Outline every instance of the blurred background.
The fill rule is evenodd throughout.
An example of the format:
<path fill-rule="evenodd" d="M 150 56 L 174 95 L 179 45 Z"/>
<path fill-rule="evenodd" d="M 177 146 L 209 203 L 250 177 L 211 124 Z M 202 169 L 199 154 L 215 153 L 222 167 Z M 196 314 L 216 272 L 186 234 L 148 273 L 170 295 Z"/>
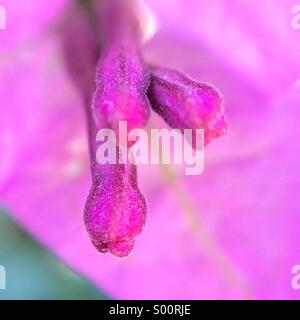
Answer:
<path fill-rule="evenodd" d="M 4 266 L 6 270 L 6 290 L 0 290 L 0 300 L 15 299 L 88 299 L 99 300 L 108 299 L 107 295 L 96 288 L 88 281 L 78 274 L 69 269 L 54 256 L 39 244 L 19 227 L 4 211 L 0 209 L 0 265 Z"/>
<path fill-rule="evenodd" d="M 297 291 L 291 284 L 293 266 L 300 265 L 300 205 L 299 201 L 300 177 L 300 129 L 299 125 L 300 111 L 300 9 L 294 0 L 241 1 L 237 0 L 146 0 L 157 22 L 156 34 L 142 47 L 145 60 L 152 64 L 182 70 L 194 79 L 214 85 L 223 94 L 230 128 L 228 134 L 209 145 L 205 154 L 205 172 L 200 176 L 187 176 L 171 166 L 139 168 L 139 185 L 149 207 L 146 227 L 137 239 L 134 249 L 127 259 L 117 259 L 113 256 L 99 254 L 88 237 L 82 217 L 83 209 L 91 183 L 87 145 L 86 122 L 80 82 L 86 85 L 95 72 L 94 51 L 101 43 L 101 24 L 94 16 L 89 0 L 81 0 L 77 9 L 75 0 L 0 0 L 7 12 L 7 28 L 0 33 L 0 262 L 7 270 L 7 290 L 0 290 L 0 299 L 153 299 L 300 299 L 300 281 Z M 155 29 L 145 13 L 141 12 L 146 24 Z M 150 126 L 160 128 L 168 127 L 161 121 Z M 66 267 L 71 266 L 89 279 Z M 12 219 L 23 224 L 21 229 Z M 98 288 L 105 288 L 107 295 Z M 97 4 L 105 0 L 94 0 Z"/>

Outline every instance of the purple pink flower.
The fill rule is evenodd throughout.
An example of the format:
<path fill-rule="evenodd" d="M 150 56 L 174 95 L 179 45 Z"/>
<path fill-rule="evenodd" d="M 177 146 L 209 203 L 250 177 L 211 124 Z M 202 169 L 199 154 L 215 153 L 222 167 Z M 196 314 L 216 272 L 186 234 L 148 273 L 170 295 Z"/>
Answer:
<path fill-rule="evenodd" d="M 8 12 L 7 29 L 0 32 L 1 81 L 0 90 L 0 200 L 16 221 L 67 264 L 116 298 L 194 298 L 299 298 L 299 293 L 291 288 L 291 268 L 299 262 L 299 151 L 299 91 L 300 55 L 299 31 L 291 29 L 291 0 L 254 2 L 234 0 L 215 1 L 147 0 L 158 22 L 159 30 L 149 42 L 142 43 L 136 27 L 139 23 L 123 4 L 112 11 L 111 16 L 118 14 L 122 27 L 121 31 L 111 18 L 103 19 L 97 9 L 103 1 L 89 1 L 89 7 L 75 6 L 73 0 L 27 1 L 25 6 L 17 1 L 1 0 Z M 94 131 L 101 127 L 115 128 L 117 121 L 125 118 L 133 128 L 149 124 L 148 116 L 155 126 L 166 126 L 162 119 L 172 127 L 203 127 L 208 131 L 207 142 L 225 132 L 223 104 L 229 124 L 228 134 L 208 145 L 206 149 L 206 166 L 203 174 L 197 177 L 185 176 L 180 168 L 149 166 L 139 166 L 139 188 L 137 184 L 136 168 L 132 166 L 101 166 L 94 161 Z M 126 255 L 131 249 L 135 236 L 140 234 L 131 253 L 125 260 L 99 253 L 91 244 L 82 219 L 84 209 L 86 223 L 93 242 L 100 251 L 109 251 L 120 256 Z M 142 233 L 146 212 L 146 201 L 148 210 L 147 224 Z"/>

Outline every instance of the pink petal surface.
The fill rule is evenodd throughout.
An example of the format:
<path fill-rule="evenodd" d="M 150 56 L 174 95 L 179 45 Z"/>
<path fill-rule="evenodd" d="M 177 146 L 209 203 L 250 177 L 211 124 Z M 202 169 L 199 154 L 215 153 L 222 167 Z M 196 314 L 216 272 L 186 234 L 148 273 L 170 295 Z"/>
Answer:
<path fill-rule="evenodd" d="M 67 71 L 59 40 L 54 34 L 33 50 L 19 53 L 12 60 L 1 63 L 0 110 L 1 117 L 0 146 L 5 151 L 0 166 L 0 197 L 18 222 L 70 266 L 85 275 L 115 298 L 176 298 L 299 298 L 299 294 L 291 288 L 291 267 L 299 262 L 299 203 L 297 199 L 299 187 L 299 115 L 300 89 L 296 86 L 280 103 L 269 106 L 269 99 L 281 82 L 286 85 L 285 61 L 279 59 L 282 76 L 263 83 L 252 81 L 254 76 L 242 67 L 232 68 L 232 61 L 212 54 L 210 50 L 201 50 L 199 42 L 179 37 L 158 36 L 149 45 L 147 54 L 150 61 L 178 65 L 186 72 L 190 72 L 200 80 L 209 80 L 220 88 L 226 101 L 230 126 L 229 134 L 207 148 L 205 173 L 198 177 L 185 177 L 179 170 L 172 174 L 168 168 L 140 167 L 139 183 L 149 205 L 149 216 L 144 232 L 137 239 L 135 248 L 128 258 L 122 259 L 100 254 L 91 245 L 83 223 L 83 208 L 90 184 L 87 141 L 83 106 L 80 96 Z M 295 61 L 292 81 L 300 73 Z M 269 80 L 268 64 L 265 60 L 265 77 Z M 162 11 L 154 5 L 159 17 Z M 287 56 L 292 51 L 285 47 Z M 171 60 L 169 48 L 173 48 Z"/>
<path fill-rule="evenodd" d="M 23 50 L 34 46 L 48 34 L 55 31 L 58 27 L 57 23 L 60 17 L 64 14 L 66 7 L 70 4 L 71 0 L 42 0 L 38 1 L 32 0 L 19 1 L 15 0 L 2 0 L 1 5 L 6 9 L 6 32 L 0 32 L 1 46 L 1 51 L 4 48 L 9 51 L 10 55 L 14 55 Z"/>
<path fill-rule="evenodd" d="M 292 16 L 291 11 L 296 2 L 292 0 L 266 0 L 262 2 L 250 0 L 227 0 L 203 1 L 193 0 L 189 1 L 181 0 L 173 1 L 147 0 L 147 2 L 154 11 L 157 17 L 159 29 L 163 35 L 172 39 L 184 39 L 185 45 L 192 44 L 210 52 L 210 58 L 202 61 L 204 65 L 208 64 L 215 56 L 222 59 L 222 63 L 230 65 L 231 69 L 238 72 L 264 94 L 270 98 L 277 97 L 285 90 L 289 88 L 289 85 L 297 79 L 299 75 L 298 71 L 300 66 L 299 57 L 300 47 L 298 30 L 293 30 L 291 24 Z M 174 52 L 160 49 L 158 45 L 155 49 L 169 56 L 165 63 L 172 68 L 174 60 L 170 59 L 170 55 L 174 56 Z M 181 60 L 192 69 L 194 60 L 186 54 Z M 194 56 L 200 53 L 194 50 Z M 200 55 L 197 60 L 202 60 Z"/>

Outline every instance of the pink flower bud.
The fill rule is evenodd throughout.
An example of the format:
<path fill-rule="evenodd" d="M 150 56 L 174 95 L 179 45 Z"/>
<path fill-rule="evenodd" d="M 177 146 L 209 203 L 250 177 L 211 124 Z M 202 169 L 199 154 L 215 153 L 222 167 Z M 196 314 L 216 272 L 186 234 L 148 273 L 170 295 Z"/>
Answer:
<path fill-rule="evenodd" d="M 227 125 L 224 114 L 224 109 L 221 94 L 213 87 L 207 84 L 198 82 L 177 71 L 165 68 L 151 66 L 151 79 L 148 91 L 148 96 L 151 103 L 152 107 L 172 128 L 176 128 L 181 130 L 186 129 L 204 129 L 205 145 L 214 138 L 218 137 L 226 133 L 227 129 Z M 195 142 L 193 138 L 193 147 Z"/>

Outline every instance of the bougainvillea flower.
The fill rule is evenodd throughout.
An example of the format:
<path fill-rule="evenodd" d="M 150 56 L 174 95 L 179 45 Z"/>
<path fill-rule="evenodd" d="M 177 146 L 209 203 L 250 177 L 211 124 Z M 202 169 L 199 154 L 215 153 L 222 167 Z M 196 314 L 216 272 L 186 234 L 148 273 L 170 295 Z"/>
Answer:
<path fill-rule="evenodd" d="M 94 51 L 101 50 L 100 33 L 92 27 L 92 34 L 84 22 L 81 9 L 75 9 L 70 1 L 45 1 L 38 3 L 28 0 L 25 7 L 14 1 L 2 1 L 8 12 L 7 30 L 1 31 L 0 142 L 2 153 L 0 165 L 0 195 L 2 203 L 21 225 L 70 266 L 88 277 L 115 298 L 298 298 L 298 292 L 291 287 L 291 268 L 299 262 L 299 204 L 296 200 L 299 187 L 299 110 L 300 92 L 297 83 L 300 71 L 298 31 L 290 27 L 292 1 L 241 2 L 237 0 L 223 1 L 146 1 L 157 19 L 159 28 L 154 38 L 143 47 L 144 60 L 147 64 L 182 70 L 200 82 L 208 82 L 221 91 L 224 98 L 229 126 L 228 134 L 207 147 L 205 172 L 198 177 L 184 176 L 182 171 L 168 167 L 139 166 L 139 186 L 148 204 L 148 222 L 127 259 L 117 259 L 113 256 L 100 254 L 90 243 L 82 219 L 85 202 L 91 186 L 86 118 L 88 97 L 96 90 L 94 82 L 95 68 L 90 68 L 95 56 Z M 135 189 L 135 168 L 119 168 L 114 176 L 110 171 L 107 176 L 112 183 L 117 175 L 130 182 L 127 194 Z M 92 60 L 76 58 L 78 44 L 91 41 L 90 46 L 78 46 L 82 53 L 77 57 L 88 57 Z M 152 123 L 160 127 L 162 121 L 152 114 Z M 103 192 L 110 192 L 108 183 Z"/>
<path fill-rule="evenodd" d="M 136 8 L 137 1 L 107 0 L 92 3 L 90 18 L 96 19 L 93 26 L 88 18 L 85 6 L 74 6 L 77 13 L 75 22 L 72 17 L 67 21 L 68 29 L 64 38 L 66 52 L 65 56 L 71 74 L 82 93 L 85 104 L 88 123 L 92 185 L 85 207 L 84 219 L 89 234 L 93 243 L 100 252 L 110 252 L 120 257 L 127 256 L 133 247 L 134 239 L 142 230 L 145 224 L 146 210 L 145 200 L 138 187 L 135 166 L 131 164 L 98 164 L 96 157 L 97 147 L 96 137 L 98 129 L 111 128 L 116 132 L 120 121 L 125 121 L 129 130 L 144 126 L 149 118 L 150 108 L 149 98 L 154 109 L 173 127 L 179 129 L 205 129 L 207 142 L 225 132 L 226 124 L 220 94 L 211 86 L 194 81 L 177 71 L 149 66 L 142 60 L 141 45 L 143 39 L 142 28 Z M 68 40 L 72 32 L 84 34 L 86 38 L 79 43 Z M 128 144 L 123 137 L 116 138 L 120 144 Z M 121 150 L 118 146 L 118 158 L 123 158 Z M 192 143 L 196 146 L 196 139 L 192 139 Z M 77 16 L 81 17 L 79 26 Z M 96 85 L 91 81 L 94 76 Z M 95 57 L 99 55 L 98 62 Z"/>

